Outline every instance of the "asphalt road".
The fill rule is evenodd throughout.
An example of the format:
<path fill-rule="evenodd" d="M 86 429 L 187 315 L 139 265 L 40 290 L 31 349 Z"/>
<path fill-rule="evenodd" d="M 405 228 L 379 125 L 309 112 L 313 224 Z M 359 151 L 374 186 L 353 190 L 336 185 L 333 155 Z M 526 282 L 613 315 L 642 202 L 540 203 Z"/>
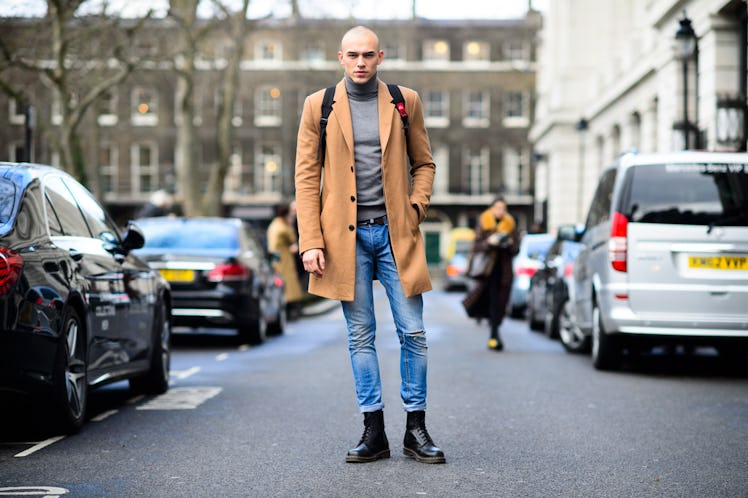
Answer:
<path fill-rule="evenodd" d="M 101 497 L 170 496 L 653 496 L 748 496 L 748 373 L 739 367 L 729 367 L 707 350 L 695 355 L 656 355 L 632 360 L 620 373 L 595 372 L 588 357 L 566 354 L 558 343 L 529 330 L 524 322 L 508 319 L 502 328 L 506 349 L 499 354 L 486 349 L 487 326 L 465 318 L 458 293 L 431 292 L 424 297 L 430 360 L 427 427 L 448 458 L 445 465 L 423 465 L 400 454 L 405 420 L 399 401 L 399 349 L 382 289 L 376 292 L 379 321 L 378 343 L 386 402 L 385 421 L 393 457 L 370 464 L 345 464 L 345 451 L 358 442 L 363 426 L 355 402 L 342 314 L 337 305 L 327 312 L 290 323 L 286 334 L 255 348 L 239 347 L 230 336 L 211 334 L 183 336 L 175 340 L 170 393 L 160 397 L 132 398 L 124 382 L 91 393 L 91 419 L 77 436 L 42 441 L 30 439 L 22 428 L 4 426 L 0 440 L 0 496 L 29 496 L 33 486 L 43 496 Z"/>

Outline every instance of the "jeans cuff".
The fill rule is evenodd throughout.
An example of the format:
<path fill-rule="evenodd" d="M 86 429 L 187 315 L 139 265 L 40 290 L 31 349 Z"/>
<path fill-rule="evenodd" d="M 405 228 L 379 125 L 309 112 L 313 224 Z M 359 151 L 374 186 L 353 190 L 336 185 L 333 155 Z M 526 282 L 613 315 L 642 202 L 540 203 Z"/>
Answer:
<path fill-rule="evenodd" d="M 361 406 L 360 405 L 359 409 L 361 413 L 373 412 L 381 410 L 384 408 L 384 403 L 379 403 L 371 405 Z"/>

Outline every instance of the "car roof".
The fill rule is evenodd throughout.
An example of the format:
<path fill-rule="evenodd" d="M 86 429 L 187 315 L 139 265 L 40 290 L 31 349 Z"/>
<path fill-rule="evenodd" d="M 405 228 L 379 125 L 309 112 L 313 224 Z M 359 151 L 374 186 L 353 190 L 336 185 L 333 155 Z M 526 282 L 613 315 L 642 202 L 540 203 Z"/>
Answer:
<path fill-rule="evenodd" d="M 634 166 L 668 164 L 711 163 L 748 163 L 748 153 L 720 152 L 698 151 L 681 151 L 677 152 L 655 153 L 646 153 L 642 154 L 634 152 L 624 154 L 616 161 L 609 168 L 618 168 L 625 169 Z"/>

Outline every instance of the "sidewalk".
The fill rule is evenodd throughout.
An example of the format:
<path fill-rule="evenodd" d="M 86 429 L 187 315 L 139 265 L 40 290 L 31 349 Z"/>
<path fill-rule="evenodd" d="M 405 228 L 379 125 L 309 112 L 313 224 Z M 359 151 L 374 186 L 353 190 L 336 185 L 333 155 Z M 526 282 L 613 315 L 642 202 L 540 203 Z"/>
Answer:
<path fill-rule="evenodd" d="M 340 305 L 339 301 L 322 298 L 314 298 L 303 306 L 300 313 L 302 317 L 309 317 L 322 315 L 331 311 Z"/>

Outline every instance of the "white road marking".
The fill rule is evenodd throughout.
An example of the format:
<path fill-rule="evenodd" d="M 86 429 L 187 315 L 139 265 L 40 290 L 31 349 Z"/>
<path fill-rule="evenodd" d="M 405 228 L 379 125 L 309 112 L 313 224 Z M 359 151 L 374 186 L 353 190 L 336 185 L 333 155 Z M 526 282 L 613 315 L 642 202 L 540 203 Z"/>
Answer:
<path fill-rule="evenodd" d="M 91 419 L 91 420 L 95 422 L 99 422 L 104 420 L 109 417 L 118 413 L 118 410 L 114 409 L 102 413 Z"/>
<path fill-rule="evenodd" d="M 181 380 L 189 377 L 201 371 L 201 367 L 196 366 L 190 368 L 186 370 L 178 371 L 173 370 L 170 372 L 170 376 L 177 379 Z"/>
<path fill-rule="evenodd" d="M 45 498 L 58 498 L 62 495 L 67 494 L 69 490 L 63 488 L 47 486 L 20 486 L 16 487 L 6 487 L 0 488 L 0 496 L 42 496 Z"/>
<path fill-rule="evenodd" d="M 215 357 L 216 361 L 224 361 L 229 358 L 229 355 L 226 353 L 221 353 Z"/>
<path fill-rule="evenodd" d="M 170 390 L 166 393 L 156 397 L 135 409 L 140 410 L 174 410 L 195 409 L 203 403 L 217 395 L 222 391 L 222 387 L 179 387 Z"/>
<path fill-rule="evenodd" d="M 56 436 L 43 441 L 38 443 L 32 447 L 13 456 L 15 457 L 25 457 L 30 455 L 44 448 L 61 440 L 67 436 L 62 436 Z"/>

